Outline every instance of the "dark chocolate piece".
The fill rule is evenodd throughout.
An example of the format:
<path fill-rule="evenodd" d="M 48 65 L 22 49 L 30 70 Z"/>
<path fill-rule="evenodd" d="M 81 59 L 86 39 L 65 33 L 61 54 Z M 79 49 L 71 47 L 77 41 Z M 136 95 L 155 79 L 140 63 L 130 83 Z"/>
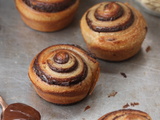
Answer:
<path fill-rule="evenodd" d="M 85 111 L 86 111 L 91 108 L 90 106 L 86 106 L 84 110 Z"/>
<path fill-rule="evenodd" d="M 125 73 L 121 72 L 120 74 L 125 78 L 127 78 L 127 75 Z"/>
<path fill-rule="evenodd" d="M 128 103 L 123 106 L 124 109 L 129 107 L 130 105 Z"/>
<path fill-rule="evenodd" d="M 151 49 L 151 46 L 148 46 L 146 49 L 147 54 Z"/>

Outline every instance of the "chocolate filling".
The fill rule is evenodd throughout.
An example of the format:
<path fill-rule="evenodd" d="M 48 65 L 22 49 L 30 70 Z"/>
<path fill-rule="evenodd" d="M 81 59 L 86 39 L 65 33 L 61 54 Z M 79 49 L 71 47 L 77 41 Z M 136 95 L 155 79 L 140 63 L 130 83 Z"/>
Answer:
<path fill-rule="evenodd" d="M 78 67 L 78 63 L 76 59 L 75 62 L 76 63 L 72 64 L 74 65 L 69 68 L 64 68 L 66 69 L 62 68 L 58 68 L 52 65 L 50 61 L 47 61 L 47 63 L 50 69 L 56 72 L 63 73 L 65 73 L 70 72 L 74 70 Z"/>
<path fill-rule="evenodd" d="M 51 84 L 63 86 L 68 86 L 77 84 L 86 78 L 88 71 L 87 65 L 83 62 L 84 66 L 83 71 L 77 75 L 76 75 L 72 77 L 62 79 L 60 78 L 55 78 L 51 76 L 46 73 L 40 68 L 38 58 L 39 60 L 40 53 L 35 60 L 33 65 L 33 69 L 38 77 L 42 79 L 41 80 L 47 83 L 53 85 Z M 68 71 L 64 71 L 67 72 L 71 72 L 70 70 Z M 58 70 L 57 72 L 59 72 Z"/>
<path fill-rule="evenodd" d="M 86 15 L 86 20 L 89 27 L 96 32 L 115 32 L 119 31 L 124 30 L 131 26 L 134 21 L 134 16 L 132 10 L 130 9 L 131 16 L 130 17 L 125 23 L 116 25 L 111 27 L 103 26 L 105 27 L 98 26 L 94 26 L 93 23 L 94 21 L 91 20 L 88 16 L 88 15 L 90 11 L 88 11 L 88 13 Z M 99 20 L 103 22 L 103 21 L 106 22 L 104 20 Z"/>
<path fill-rule="evenodd" d="M 66 0 L 62 2 L 50 3 L 40 2 L 36 2 L 36 0 L 26 0 L 22 0 L 24 3 L 33 9 L 40 12 L 45 12 L 52 13 L 62 11 L 68 8 L 76 2 L 76 0 Z M 31 2 L 33 1 L 34 3 Z"/>

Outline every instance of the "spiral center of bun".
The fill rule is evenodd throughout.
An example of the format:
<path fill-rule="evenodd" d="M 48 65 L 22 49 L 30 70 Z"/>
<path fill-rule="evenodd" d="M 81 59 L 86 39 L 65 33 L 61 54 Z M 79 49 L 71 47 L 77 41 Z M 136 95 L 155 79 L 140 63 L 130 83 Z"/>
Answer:
<path fill-rule="evenodd" d="M 55 58 L 53 58 L 56 63 L 60 64 L 64 64 L 68 62 L 69 60 L 69 54 L 67 52 L 61 51 L 57 53 L 54 57 Z"/>
<path fill-rule="evenodd" d="M 124 30 L 131 26 L 134 21 L 134 15 L 131 9 L 125 4 L 118 2 L 104 2 L 99 5 L 97 5 L 93 7 L 87 12 L 86 16 L 86 20 L 89 27 L 93 30 L 97 32 L 115 32 Z"/>
<path fill-rule="evenodd" d="M 99 20 L 106 21 L 112 21 L 118 18 L 123 15 L 123 11 L 122 7 L 118 4 L 114 2 L 110 2 L 110 3 L 104 6 L 101 5 L 96 11 L 95 13 L 95 17 Z"/>
<path fill-rule="evenodd" d="M 72 51 L 67 49 L 59 48 L 61 49 L 45 50 L 38 54 L 37 58 L 35 59 L 33 68 L 36 74 L 40 77 L 42 81 L 46 82 L 49 84 L 51 84 L 63 86 L 67 86 L 77 84 L 86 78 L 88 72 L 88 68 L 85 62 L 81 57 L 80 55 L 75 52 Z"/>

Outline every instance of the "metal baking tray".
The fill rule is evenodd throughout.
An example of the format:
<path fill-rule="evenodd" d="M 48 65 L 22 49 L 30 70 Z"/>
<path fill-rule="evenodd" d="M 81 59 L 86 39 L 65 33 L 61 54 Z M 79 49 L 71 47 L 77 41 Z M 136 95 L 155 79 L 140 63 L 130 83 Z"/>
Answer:
<path fill-rule="evenodd" d="M 43 120 L 96 120 L 103 115 L 109 112 L 120 109 L 124 108 L 136 109 L 144 111 L 148 113 L 155 120 L 160 120 L 160 55 L 159 51 L 160 47 L 160 18 L 150 15 L 143 11 L 143 9 L 136 5 L 133 0 L 127 1 L 136 8 L 139 9 L 144 16 L 148 24 L 148 33 L 144 42 L 141 50 L 137 55 L 130 59 L 122 62 L 110 62 L 98 60 L 100 64 L 101 70 L 100 77 L 95 89 L 92 95 L 87 97 L 86 99 L 76 104 L 69 106 L 60 106 L 47 102 L 39 97 L 34 90 L 32 85 L 28 77 L 28 68 L 30 63 L 34 56 L 38 53 L 43 49 L 51 45 L 58 44 L 76 44 L 82 47 L 87 50 L 86 45 L 81 34 L 79 24 L 82 16 L 86 10 L 95 4 L 96 4 L 101 2 L 105 0 L 81 0 L 79 8 L 74 20 L 70 26 L 60 31 L 56 32 L 49 33 L 39 32 L 31 29 L 25 25 L 21 19 L 19 14 L 16 8 L 13 0 L 0 0 L 0 95 L 5 99 L 8 104 L 19 102 L 27 104 L 37 109 L 41 114 Z M 127 2 L 123 0 L 119 1 Z"/>

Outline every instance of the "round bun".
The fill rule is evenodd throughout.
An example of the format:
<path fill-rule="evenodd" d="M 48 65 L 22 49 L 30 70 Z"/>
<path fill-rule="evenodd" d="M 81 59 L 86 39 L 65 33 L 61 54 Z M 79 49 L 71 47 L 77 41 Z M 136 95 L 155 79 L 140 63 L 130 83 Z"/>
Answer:
<path fill-rule="evenodd" d="M 54 45 L 47 48 L 41 51 L 32 61 L 29 68 L 29 77 L 33 84 L 35 89 L 39 96 L 40 96 L 47 101 L 57 104 L 65 105 L 70 104 L 72 104 L 78 102 L 82 100 L 89 94 L 91 94 L 95 86 L 99 76 L 99 70 L 100 72 L 99 64 L 91 55 L 79 47 L 74 45 L 61 44 L 59 45 Z"/>
<path fill-rule="evenodd" d="M 128 4 L 127 3 L 115 2 L 105 2 L 98 4 L 89 9 L 83 16 L 81 20 L 81 31 L 89 50 L 97 56 L 98 58 L 111 61 L 120 61 L 125 60 L 133 56 L 140 50 L 142 42 L 144 41 L 147 31 L 147 27 L 146 22 L 141 13 L 137 10 Z"/>
<path fill-rule="evenodd" d="M 152 120 L 150 116 L 146 113 L 138 110 L 127 109 L 123 109 L 121 110 L 115 111 L 108 113 L 104 115 L 100 118 L 97 120 Z"/>
<path fill-rule="evenodd" d="M 22 20 L 30 27 L 33 29 L 40 31 L 46 32 L 50 32 L 60 30 L 64 28 L 70 24 L 76 12 L 79 5 L 79 0 L 15 0 L 17 9 L 18 9 L 21 15 Z"/>

